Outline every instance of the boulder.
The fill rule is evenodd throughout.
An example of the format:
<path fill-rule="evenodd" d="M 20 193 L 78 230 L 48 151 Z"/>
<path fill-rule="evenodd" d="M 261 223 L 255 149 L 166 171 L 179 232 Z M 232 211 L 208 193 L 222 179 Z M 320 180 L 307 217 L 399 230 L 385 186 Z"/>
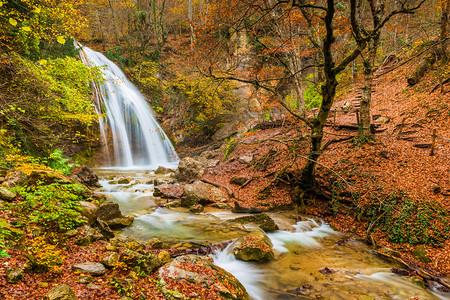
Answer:
<path fill-rule="evenodd" d="M 249 299 L 249 296 L 243 285 L 231 274 L 207 260 L 197 255 L 186 255 L 175 258 L 174 260 L 160 268 L 158 274 L 158 280 L 163 284 L 162 291 L 167 297 L 175 294 L 182 299 L 193 299 L 190 289 L 191 284 L 195 284 L 198 288 L 202 288 L 210 295 L 211 299 L 237 299 L 242 300 Z M 188 284 L 183 284 L 171 285 L 172 282 L 179 282 L 182 281 L 187 282 Z"/>
<path fill-rule="evenodd" d="M 43 300 L 77 300 L 77 299 L 74 292 L 68 285 L 64 284 L 56 286 L 52 289 L 44 296 Z"/>
<path fill-rule="evenodd" d="M 129 178 L 121 178 L 116 182 L 119 184 L 129 184 L 131 181 L 131 179 Z"/>
<path fill-rule="evenodd" d="M 204 207 L 200 204 L 196 204 L 196 205 L 191 206 L 189 209 L 190 212 L 195 213 L 200 213 L 204 211 Z"/>
<path fill-rule="evenodd" d="M 233 247 L 233 253 L 237 259 L 248 261 L 256 261 L 260 262 L 273 260 L 274 256 L 273 247 L 272 243 L 268 237 L 259 229 L 258 229 L 238 239 L 235 243 Z"/>
<path fill-rule="evenodd" d="M 182 159 L 179 163 L 177 170 L 175 172 L 175 178 L 180 181 L 185 182 L 189 182 L 201 177 L 204 174 L 205 166 L 204 164 L 192 158 L 188 157 Z"/>
<path fill-rule="evenodd" d="M 169 174 L 175 171 L 173 170 L 172 169 L 161 166 L 160 166 L 153 172 L 156 174 L 162 175 Z"/>
<path fill-rule="evenodd" d="M 241 217 L 230 220 L 228 221 L 243 224 L 247 224 L 251 223 L 257 225 L 263 230 L 266 232 L 272 232 L 279 229 L 277 225 L 275 223 L 267 214 L 263 213 L 260 213 L 262 214 Z"/>
<path fill-rule="evenodd" d="M 24 275 L 24 270 L 19 268 L 8 268 L 5 273 L 7 274 L 7 282 L 11 284 L 15 284 L 21 281 Z"/>
<path fill-rule="evenodd" d="M 82 216 L 86 218 L 88 222 L 89 225 L 93 225 L 96 219 L 96 215 L 98 208 L 99 207 L 95 204 L 91 202 L 83 201 L 79 201 L 79 210 Z"/>
<path fill-rule="evenodd" d="M 159 185 L 154 188 L 153 196 L 168 199 L 180 199 L 183 193 L 183 187 L 180 185 L 174 185 L 162 184 L 164 185 Z"/>
<path fill-rule="evenodd" d="M 185 185 L 183 191 L 183 195 L 181 199 L 181 206 L 185 207 L 189 207 L 198 204 L 204 205 L 216 202 L 220 202 L 222 203 L 228 201 L 228 195 L 220 189 L 208 184 L 201 181 L 196 181 L 192 184 Z"/>
<path fill-rule="evenodd" d="M 7 188 L 0 187 L 0 200 L 8 201 L 12 201 L 16 196 L 16 193 L 13 192 L 6 189 Z"/>
<path fill-rule="evenodd" d="M 165 177 L 158 177 L 154 179 L 153 183 L 156 188 L 156 186 L 167 185 L 172 185 L 176 182 L 175 181 L 173 178 Z"/>
<path fill-rule="evenodd" d="M 248 180 L 247 177 L 243 176 L 234 176 L 230 179 L 230 183 L 233 184 L 241 186 L 245 184 L 247 181 Z"/>
<path fill-rule="evenodd" d="M 96 213 L 96 217 L 104 221 L 107 221 L 118 218 L 122 218 L 124 217 L 121 212 L 118 204 L 117 203 L 109 202 L 105 202 L 100 205 Z"/>
<path fill-rule="evenodd" d="M 121 254 L 119 259 L 121 263 L 125 264 L 130 268 L 140 267 L 138 268 L 148 274 L 149 274 L 158 268 L 162 265 L 161 259 L 157 256 L 149 253 L 143 254 L 133 251 L 126 251 Z"/>
<path fill-rule="evenodd" d="M 116 218 L 111 220 L 109 220 L 106 222 L 109 227 L 114 230 L 117 229 L 125 228 L 126 227 L 131 226 L 134 220 L 134 218 L 132 217 L 124 217 L 120 218 Z"/>
<path fill-rule="evenodd" d="M 164 264 L 168 263 L 171 259 L 170 253 L 168 251 L 164 250 L 158 253 L 158 257 L 162 262 Z"/>
<path fill-rule="evenodd" d="M 113 252 L 111 253 L 102 259 L 101 263 L 105 266 L 109 268 L 112 268 L 117 266 L 119 262 L 119 256 L 117 252 Z"/>
<path fill-rule="evenodd" d="M 70 172 L 74 178 L 84 185 L 96 187 L 98 186 L 98 176 L 94 174 L 93 170 L 86 166 L 75 166 L 71 168 Z"/>
<path fill-rule="evenodd" d="M 72 271 L 77 271 L 94 276 L 100 276 L 104 274 L 105 274 L 106 270 L 103 264 L 95 262 L 87 262 L 78 264 L 72 266 Z"/>

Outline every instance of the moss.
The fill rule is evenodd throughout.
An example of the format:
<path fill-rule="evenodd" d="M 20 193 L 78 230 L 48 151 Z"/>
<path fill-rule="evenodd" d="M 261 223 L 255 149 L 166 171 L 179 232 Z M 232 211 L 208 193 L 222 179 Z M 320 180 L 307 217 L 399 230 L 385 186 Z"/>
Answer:
<path fill-rule="evenodd" d="M 229 222 L 233 222 L 241 224 L 247 224 L 252 223 L 257 225 L 263 230 L 266 232 L 272 232 L 279 229 L 277 225 L 275 223 L 267 214 L 263 213 L 255 215 L 241 217 L 230 220 L 229 221 Z"/>

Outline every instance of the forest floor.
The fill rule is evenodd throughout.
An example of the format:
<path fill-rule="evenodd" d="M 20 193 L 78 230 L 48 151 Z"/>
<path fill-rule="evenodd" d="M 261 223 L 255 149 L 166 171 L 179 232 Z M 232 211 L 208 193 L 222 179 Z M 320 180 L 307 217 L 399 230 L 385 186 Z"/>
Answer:
<path fill-rule="evenodd" d="M 438 80 L 437 73 L 432 71 L 415 87 L 407 86 L 406 75 L 414 66 L 411 62 L 378 78 L 372 97 L 372 116 L 377 115 L 388 118 L 385 124 L 378 122 L 378 131 L 372 141 L 357 141 L 357 131 L 337 125 L 356 125 L 356 115 L 351 112 L 338 112 L 329 119 L 329 125 L 325 129 L 324 144 L 330 143 L 319 159 L 317 173 L 322 192 L 320 196 L 302 200 L 304 205 L 298 205 L 299 212 L 319 216 L 341 231 L 355 233 L 380 248 L 393 250 L 401 254 L 403 261 L 438 275 L 450 276 L 450 243 L 449 234 L 450 192 L 450 100 L 449 92 L 442 94 L 440 89 L 430 93 Z M 226 160 L 208 171 L 204 178 L 226 185 L 236 196 L 242 206 L 253 206 L 269 209 L 292 208 L 296 178 L 305 162 L 304 158 L 309 148 L 309 139 L 301 140 L 295 151 L 290 140 L 308 133 L 307 129 L 300 124 L 293 124 L 288 118 L 285 126 L 252 132 L 235 140 L 235 149 Z M 348 88 L 351 92 L 344 95 L 334 104 L 335 109 L 357 98 L 358 81 Z M 431 262 L 423 263 L 414 258 L 412 252 L 423 244 Z M 229 183 L 231 178 L 237 175 L 253 179 L 244 189 Z M 430 155 L 433 129 L 436 132 L 434 155 Z M 277 173 L 288 165 L 287 172 L 276 181 Z M 201 149 L 184 149 L 185 154 L 192 154 Z M 251 164 L 244 163 L 245 157 L 251 157 Z"/>

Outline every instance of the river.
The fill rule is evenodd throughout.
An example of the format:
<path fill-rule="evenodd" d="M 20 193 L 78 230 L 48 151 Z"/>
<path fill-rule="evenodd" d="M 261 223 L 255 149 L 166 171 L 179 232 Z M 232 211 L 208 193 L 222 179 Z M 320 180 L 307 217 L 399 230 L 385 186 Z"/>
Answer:
<path fill-rule="evenodd" d="M 388 262 L 373 253 L 370 247 L 351 236 L 336 231 L 326 224 L 304 216 L 299 222 L 297 216 L 290 212 L 280 213 L 269 213 L 281 230 L 268 234 L 274 246 L 277 255 L 273 261 L 266 263 L 252 263 L 236 260 L 230 252 L 228 247 L 212 254 L 215 263 L 235 276 L 246 288 L 252 299 L 355 299 L 363 300 L 370 299 L 449 299 L 448 295 L 437 291 L 420 287 L 421 280 L 391 273 L 391 268 L 401 268 L 401 266 Z M 167 201 L 153 196 L 153 181 L 156 177 L 153 171 L 128 171 L 97 169 L 102 187 L 100 192 L 105 194 L 108 199 L 118 204 L 125 215 L 136 217 L 133 225 L 116 233 L 129 236 L 143 243 L 155 238 L 172 242 L 171 246 L 180 248 L 191 242 L 206 244 L 227 241 L 243 235 L 255 228 L 230 223 L 226 220 L 243 215 L 234 214 L 227 210 L 207 208 L 204 213 L 194 214 L 183 208 L 168 209 L 159 206 Z M 130 184 L 118 184 L 114 182 L 123 177 L 132 178 Z"/>

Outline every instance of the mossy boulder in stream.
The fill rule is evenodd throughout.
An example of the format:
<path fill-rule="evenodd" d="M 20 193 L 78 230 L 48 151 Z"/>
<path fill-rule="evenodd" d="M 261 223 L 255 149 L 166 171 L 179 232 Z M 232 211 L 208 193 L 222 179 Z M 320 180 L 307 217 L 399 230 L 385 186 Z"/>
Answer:
<path fill-rule="evenodd" d="M 238 239 L 235 243 L 233 249 L 233 253 L 237 259 L 248 261 L 256 261 L 260 262 L 273 260 L 274 256 L 273 247 L 271 240 L 266 236 L 262 230 L 258 229 Z"/>
<path fill-rule="evenodd" d="M 243 285 L 231 274 L 219 267 L 197 255 L 184 255 L 176 258 L 171 262 L 165 265 L 159 269 L 159 276 L 158 280 L 163 284 L 162 290 L 168 299 L 172 299 L 176 294 L 176 299 L 234 299 L 245 300 L 250 298 Z"/>
<path fill-rule="evenodd" d="M 233 222 L 241 224 L 247 224 L 252 223 L 259 226 L 260 228 L 266 232 L 272 232 L 279 229 L 277 225 L 275 223 L 267 214 L 263 213 L 259 214 L 250 216 L 245 216 L 229 220 L 229 222 Z"/>

